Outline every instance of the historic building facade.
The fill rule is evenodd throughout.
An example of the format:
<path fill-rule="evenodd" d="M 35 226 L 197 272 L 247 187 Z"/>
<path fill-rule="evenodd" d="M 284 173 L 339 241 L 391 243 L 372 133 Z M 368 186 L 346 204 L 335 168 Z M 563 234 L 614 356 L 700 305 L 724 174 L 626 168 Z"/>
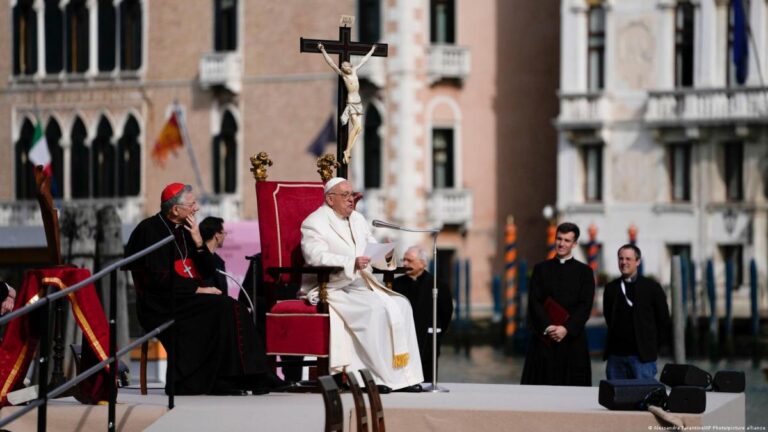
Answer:
<path fill-rule="evenodd" d="M 724 294 L 725 262 L 734 263 L 734 304 L 736 313 L 749 314 L 749 261 L 755 258 L 761 281 L 765 280 L 768 251 L 768 228 L 766 196 L 768 192 L 768 91 L 762 74 L 768 70 L 768 10 L 765 0 L 742 1 L 748 48 L 743 68 L 735 66 L 733 46 L 739 42 L 740 27 L 736 5 L 727 0 L 606 0 L 563 0 L 561 4 L 561 44 L 560 113 L 555 124 L 559 133 L 557 203 L 560 220 L 573 220 L 583 227 L 594 225 L 603 250 L 599 264 L 602 272 L 617 275 L 615 251 L 629 240 L 628 230 L 632 225 L 637 231 L 637 244 L 643 251 L 644 271 L 668 285 L 672 255 L 690 256 L 697 268 L 697 281 L 702 282 L 706 260 L 713 259 L 719 294 Z M 761 305 L 766 306 L 764 281 L 761 285 Z"/>
<path fill-rule="evenodd" d="M 360 71 L 364 109 L 364 130 L 353 154 L 349 178 L 366 196 L 360 207 L 370 219 L 383 219 L 412 227 L 443 226 L 439 239 L 441 273 L 452 280 L 471 280 L 473 307 L 481 313 L 489 311 L 491 278 L 502 270 L 503 223 L 511 213 L 521 225 L 520 251 L 535 260 L 544 257 L 544 224 L 540 209 L 555 198 L 555 131 L 548 127 L 556 114 L 557 34 L 558 11 L 555 2 L 542 6 L 523 1 L 389 0 L 294 0 L 275 2 L 232 0 L 12 0 L 0 9 L 0 20 L 12 25 L 0 34 L 0 150 L 4 155 L 0 177 L 0 229 L 7 248 L 42 241 L 33 193 L 28 153 L 39 125 L 51 152 L 56 196 L 63 205 L 116 205 L 128 231 L 136 222 L 158 210 L 157 198 L 163 186 L 173 180 L 191 183 L 202 193 L 203 213 L 219 215 L 230 221 L 255 219 L 256 205 L 248 158 L 259 150 L 268 152 L 275 165 L 269 169 L 271 179 L 316 180 L 315 156 L 306 150 L 334 112 L 336 79 L 318 54 L 299 54 L 298 38 L 336 39 L 340 15 L 356 15 L 353 40 L 389 43 L 389 58 L 373 58 Z M 153 145 L 172 112 L 178 109 L 183 119 L 189 144 L 160 164 L 152 156 Z M 428 238 L 378 230 L 379 236 L 431 246 Z M 530 40 L 511 30 L 514 22 Z M 537 188 L 526 187 L 535 176 Z"/>

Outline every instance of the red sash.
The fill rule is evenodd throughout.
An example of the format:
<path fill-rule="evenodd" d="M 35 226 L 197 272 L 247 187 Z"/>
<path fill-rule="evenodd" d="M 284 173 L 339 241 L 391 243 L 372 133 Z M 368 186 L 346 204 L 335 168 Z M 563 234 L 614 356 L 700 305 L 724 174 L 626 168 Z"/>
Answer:
<path fill-rule="evenodd" d="M 29 319 L 36 311 L 12 320 L 8 325 L 0 350 L 0 406 L 8 405 L 7 394 L 22 387 L 22 383 L 39 341 L 38 326 Z M 83 355 L 83 359 L 96 357 L 97 362 L 105 360 L 108 356 L 109 342 L 109 330 L 104 312 L 98 298 L 93 284 L 89 284 L 76 292 L 67 296 L 75 319 L 82 332 L 87 344 L 83 346 L 83 354 L 89 347 L 94 356 Z M 36 302 L 44 293 L 44 287 L 50 285 L 62 290 L 91 276 L 89 269 L 69 267 L 57 267 L 44 269 L 30 270 L 25 273 L 22 287 L 16 298 L 14 309 Z M 107 368 L 85 380 L 79 385 L 78 398 L 81 402 L 94 404 L 108 399 L 108 374 Z M 88 365 L 84 362 L 81 366 L 83 370 L 96 363 Z"/>

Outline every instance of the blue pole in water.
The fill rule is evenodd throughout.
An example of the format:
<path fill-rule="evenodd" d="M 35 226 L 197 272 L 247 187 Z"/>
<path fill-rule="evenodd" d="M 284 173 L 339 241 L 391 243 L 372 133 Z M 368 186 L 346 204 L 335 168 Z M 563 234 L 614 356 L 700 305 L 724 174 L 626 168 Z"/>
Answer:
<path fill-rule="evenodd" d="M 725 333 L 728 340 L 732 337 L 732 308 L 733 286 L 734 282 L 733 267 L 733 259 L 728 259 L 725 264 L 725 279 L 726 311 Z"/>
<path fill-rule="evenodd" d="M 692 310 L 692 314 L 695 321 L 698 317 L 697 301 L 696 286 L 696 282 L 695 263 L 691 260 L 689 263 L 689 279 L 690 295 Z"/>
<path fill-rule="evenodd" d="M 493 321 L 496 322 L 500 321 L 502 316 L 501 291 L 501 277 L 498 275 L 494 275 L 492 283 L 493 309 Z"/>
<path fill-rule="evenodd" d="M 462 296 L 461 283 L 460 264 L 459 260 L 455 260 L 453 264 L 454 269 L 454 273 L 456 305 L 456 318 L 460 328 L 463 322 L 462 313 Z"/>
<path fill-rule="evenodd" d="M 758 301 L 758 279 L 756 263 L 753 258 L 750 262 L 750 290 L 751 312 L 751 331 L 753 336 L 755 337 L 759 336 L 759 324 Z"/>
<path fill-rule="evenodd" d="M 471 264 L 469 258 L 465 262 L 465 275 L 464 273 L 465 281 L 465 319 L 467 320 L 467 324 L 469 324 L 471 315 Z"/>
<path fill-rule="evenodd" d="M 518 329 L 526 327 L 527 317 L 527 293 L 528 285 L 527 262 L 523 260 L 519 262 L 518 275 L 519 280 L 518 285 L 517 300 L 518 314 L 516 319 L 518 320 Z"/>
<path fill-rule="evenodd" d="M 718 340 L 717 333 L 717 296 L 715 293 L 715 268 L 710 258 L 707 262 L 707 297 L 709 301 L 709 330 L 710 350 L 713 354 L 717 352 L 717 344 Z"/>
<path fill-rule="evenodd" d="M 683 306 L 682 308 L 683 312 L 683 323 L 687 322 L 688 313 L 687 309 L 688 303 L 688 289 L 689 281 L 687 276 L 689 264 L 686 256 L 682 256 L 681 263 L 682 302 Z"/>

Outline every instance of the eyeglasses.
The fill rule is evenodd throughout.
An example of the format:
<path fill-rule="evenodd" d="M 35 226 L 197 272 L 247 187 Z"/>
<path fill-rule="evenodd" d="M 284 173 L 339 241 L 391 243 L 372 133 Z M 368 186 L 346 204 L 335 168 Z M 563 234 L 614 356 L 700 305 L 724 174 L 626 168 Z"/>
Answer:
<path fill-rule="evenodd" d="M 328 195 L 335 195 L 339 196 L 343 199 L 346 200 L 354 196 L 355 192 L 350 192 L 336 193 L 330 192 L 332 193 L 328 193 Z"/>
<path fill-rule="evenodd" d="M 193 203 L 179 203 L 175 205 L 186 207 L 192 207 L 192 208 L 196 207 L 198 203 L 195 201 L 191 202 Z"/>

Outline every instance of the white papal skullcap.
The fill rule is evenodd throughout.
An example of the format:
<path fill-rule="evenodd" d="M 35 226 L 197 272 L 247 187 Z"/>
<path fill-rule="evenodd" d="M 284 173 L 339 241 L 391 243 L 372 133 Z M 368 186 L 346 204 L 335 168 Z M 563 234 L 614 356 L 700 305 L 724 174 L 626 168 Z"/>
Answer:
<path fill-rule="evenodd" d="M 340 177 L 334 177 L 325 183 L 324 189 L 324 193 L 326 193 L 326 194 L 337 185 L 342 182 L 347 181 L 347 179 Z"/>

